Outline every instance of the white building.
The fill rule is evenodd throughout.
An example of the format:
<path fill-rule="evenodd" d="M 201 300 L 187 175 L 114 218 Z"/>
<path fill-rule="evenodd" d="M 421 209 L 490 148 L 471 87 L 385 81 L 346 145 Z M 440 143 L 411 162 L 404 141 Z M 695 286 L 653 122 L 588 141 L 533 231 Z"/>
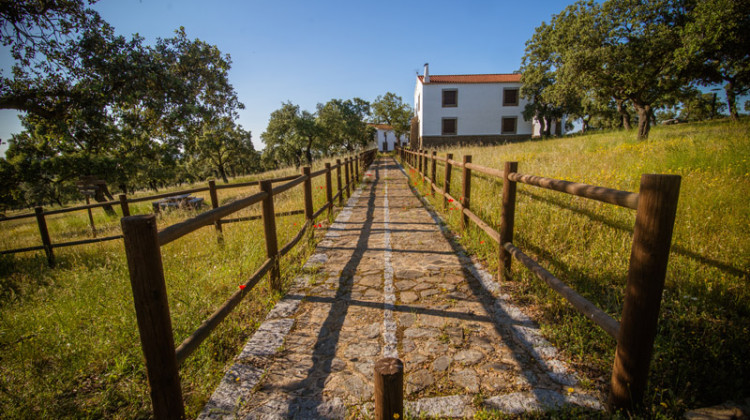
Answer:
<path fill-rule="evenodd" d="M 539 135 L 540 123 L 523 120 L 522 113 L 527 101 L 520 97 L 521 74 L 429 75 L 429 65 L 425 64 L 424 75 L 418 76 L 414 95 L 415 115 L 418 119 L 418 139 L 413 139 L 412 145 L 418 147 L 430 147 L 454 143 L 493 143 L 525 139 Z"/>
<path fill-rule="evenodd" d="M 406 135 L 402 135 L 399 139 L 395 134 L 392 127 L 386 124 L 367 124 L 376 129 L 375 137 L 379 151 L 384 152 L 393 151 L 396 145 L 406 145 Z"/>

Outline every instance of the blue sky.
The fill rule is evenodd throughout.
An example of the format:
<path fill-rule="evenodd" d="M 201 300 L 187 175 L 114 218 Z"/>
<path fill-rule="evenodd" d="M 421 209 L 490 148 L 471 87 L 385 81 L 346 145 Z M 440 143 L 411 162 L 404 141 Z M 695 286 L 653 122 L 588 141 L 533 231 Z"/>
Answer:
<path fill-rule="evenodd" d="M 324 103 L 331 99 L 360 97 L 369 101 L 389 91 L 396 93 L 411 105 L 416 74 L 429 61 L 431 74 L 503 73 L 518 70 L 525 44 L 539 24 L 573 1 L 415 1 L 409 0 L 369 2 L 356 1 L 222 0 L 102 0 L 93 6 L 121 35 L 138 33 L 152 44 L 158 37 L 169 38 L 179 26 L 184 26 L 189 38 L 198 38 L 215 45 L 233 61 L 230 79 L 246 109 L 240 111 L 240 124 L 251 131 L 256 149 L 264 148 L 259 135 L 265 130 L 270 113 L 288 100 L 313 112 L 317 103 Z M 0 138 L 6 139 L 21 129 L 14 111 L 0 111 Z M 8 68 L 9 56 L 3 51 L 2 68 Z"/>

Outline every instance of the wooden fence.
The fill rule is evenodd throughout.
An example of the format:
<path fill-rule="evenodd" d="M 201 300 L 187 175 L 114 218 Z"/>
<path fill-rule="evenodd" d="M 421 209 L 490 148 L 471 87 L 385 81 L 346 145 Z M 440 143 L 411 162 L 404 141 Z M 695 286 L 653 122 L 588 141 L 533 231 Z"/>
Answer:
<path fill-rule="evenodd" d="M 328 209 L 330 213 L 337 198 L 343 204 L 344 195 L 349 196 L 354 186 L 360 179 L 360 172 L 370 165 L 376 154 L 376 150 L 370 150 L 344 160 L 337 159 L 335 166 L 327 163 L 324 169 L 312 173 L 309 167 L 302 167 L 302 174 L 280 185 L 272 186 L 273 180 L 260 180 L 260 192 L 225 205 L 214 208 L 193 218 L 157 231 L 154 214 L 123 217 L 121 221 L 141 343 L 145 357 L 154 415 L 158 419 L 184 418 L 184 409 L 178 367 L 209 335 L 268 272 L 270 286 L 275 290 L 281 290 L 280 258 L 289 253 L 313 224 L 315 219 Z M 212 225 L 220 232 L 224 217 L 255 204 L 261 204 L 267 258 L 250 278 L 234 294 L 175 349 L 161 256 L 160 247 L 202 227 Z M 277 239 L 273 197 L 299 185 L 303 186 L 305 224 L 291 241 L 279 249 Z M 326 202 L 318 211 L 313 211 L 311 179 L 324 175 L 326 187 Z M 333 196 L 332 173 L 336 171 L 337 193 Z M 341 181 L 342 167 L 345 178 L 345 185 Z"/>
<path fill-rule="evenodd" d="M 506 162 L 503 170 L 473 164 L 470 155 L 464 156 L 462 162 L 455 161 L 450 153 L 443 157 L 421 150 L 415 151 L 397 147 L 397 154 L 403 162 L 418 171 L 424 183 L 444 197 L 443 209 L 449 200 L 461 210 L 461 228 L 466 229 L 469 219 L 498 243 L 499 270 L 498 277 L 506 281 L 510 280 L 511 260 L 515 258 L 571 303 L 574 308 L 591 320 L 617 341 L 608 405 L 614 409 L 630 409 L 642 403 L 646 385 L 657 325 L 679 195 L 680 176 L 646 174 L 642 175 L 639 193 L 630 192 L 519 173 L 517 162 Z M 513 244 L 513 235 L 517 183 L 525 184 L 578 196 L 636 210 L 636 215 L 624 303 L 620 323 L 549 272 Z M 501 224 L 498 233 L 471 210 L 471 187 L 472 171 L 503 180 Z M 450 194 L 452 168 L 460 168 L 462 172 L 461 200 L 457 200 Z M 444 187 L 440 189 L 436 175 L 438 160 L 445 164 Z"/>
<path fill-rule="evenodd" d="M 126 194 L 119 194 L 118 200 L 77 206 L 67 208 L 45 211 L 42 206 L 36 207 L 34 213 L 21 214 L 2 218 L 0 222 L 35 217 L 37 221 L 41 241 L 41 245 L 0 251 L 0 255 L 11 254 L 41 250 L 45 252 L 49 266 L 54 268 L 55 264 L 54 248 L 58 248 L 88 244 L 116 240 L 123 238 L 122 234 L 97 238 L 96 229 L 91 211 L 93 209 L 109 206 L 120 206 L 123 217 L 130 216 L 129 204 L 161 199 L 183 194 L 190 194 L 209 191 L 212 209 L 219 208 L 217 190 L 239 188 L 260 185 L 261 181 L 252 181 L 240 183 L 217 185 L 214 180 L 209 180 L 207 186 L 135 198 L 128 198 Z M 79 211 L 87 210 L 93 238 L 72 241 L 53 243 L 50 237 L 45 217 L 57 214 Z M 248 217 L 217 220 L 215 224 L 217 231 L 221 232 L 223 224 L 261 219 L 261 216 L 250 216 Z M 295 180 L 301 175 L 292 175 L 270 179 L 271 184 Z M 302 214 L 304 210 L 279 213 L 275 216 L 284 216 Z M 345 167 L 350 161 L 355 163 L 359 159 L 349 158 L 345 160 Z M 332 167 L 340 172 L 340 165 Z M 341 187 L 340 181 L 338 185 L 340 191 Z M 331 165 L 327 163 L 326 168 Z"/>

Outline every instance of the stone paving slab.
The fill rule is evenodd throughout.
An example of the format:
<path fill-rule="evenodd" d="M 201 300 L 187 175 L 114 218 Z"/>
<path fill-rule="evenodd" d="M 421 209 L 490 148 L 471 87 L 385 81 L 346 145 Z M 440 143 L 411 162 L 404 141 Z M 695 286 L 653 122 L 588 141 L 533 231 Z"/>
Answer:
<path fill-rule="evenodd" d="M 558 351 L 542 337 L 537 326 L 521 311 L 511 305 L 492 276 L 465 254 L 458 244 L 450 241 L 437 215 L 427 209 L 410 188 L 407 175 L 392 158 L 382 157 L 367 170 L 365 180 L 330 227 L 306 265 L 309 274 L 296 278 L 290 292 L 279 302 L 242 351 L 201 414 L 200 418 L 280 419 L 333 419 L 370 417 L 373 410 L 373 366 L 380 357 L 399 357 L 404 361 L 406 410 L 411 413 L 442 417 L 470 417 L 481 407 L 516 413 L 575 404 L 601 410 L 599 399 L 580 388 L 575 374 L 559 356 Z"/>

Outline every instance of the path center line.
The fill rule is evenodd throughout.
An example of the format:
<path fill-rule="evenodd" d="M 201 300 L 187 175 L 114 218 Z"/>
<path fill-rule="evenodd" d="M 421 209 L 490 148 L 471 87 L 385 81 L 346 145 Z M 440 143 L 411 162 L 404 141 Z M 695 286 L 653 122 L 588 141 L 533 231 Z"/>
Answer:
<path fill-rule="evenodd" d="M 386 165 L 384 169 L 384 228 L 384 325 L 383 336 L 384 342 L 383 353 L 383 357 L 398 358 L 396 331 L 397 329 L 393 314 L 396 300 L 394 286 L 393 282 L 394 278 L 394 272 L 391 260 L 392 254 L 390 235 L 390 219 L 388 193 L 388 169 Z"/>

